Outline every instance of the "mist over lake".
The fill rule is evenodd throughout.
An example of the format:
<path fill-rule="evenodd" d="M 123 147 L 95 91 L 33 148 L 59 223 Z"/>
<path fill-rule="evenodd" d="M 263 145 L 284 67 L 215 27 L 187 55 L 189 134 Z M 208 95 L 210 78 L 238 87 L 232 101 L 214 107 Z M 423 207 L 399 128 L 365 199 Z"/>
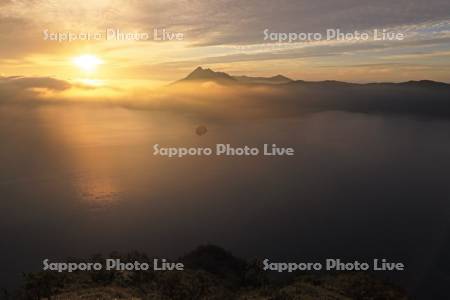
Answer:
<path fill-rule="evenodd" d="M 415 292 L 430 287 L 430 278 L 438 276 L 437 266 L 448 264 L 448 255 L 442 251 L 449 248 L 449 230 L 450 122 L 444 119 L 419 119 L 406 115 L 388 115 L 326 111 L 290 117 L 247 119 L 215 119 L 174 112 L 135 110 L 118 107 L 88 107 L 81 105 L 63 105 L 21 106 L 1 105 L 0 110 L 0 192 L 1 280 L 5 286 L 17 285 L 22 271 L 40 270 L 44 258 L 55 260 L 70 257 L 84 257 L 100 252 L 140 250 L 156 256 L 177 257 L 201 244 L 214 243 L 246 258 L 256 257 L 294 261 L 312 261 L 325 258 L 338 258 L 361 261 L 382 258 L 404 262 L 408 270 L 392 277 Z M 217 143 L 257 147 L 268 144 L 295 148 L 295 157 L 197 157 L 169 158 L 152 155 L 154 144 L 181 147 L 214 147 Z M 207 134 L 200 136 L 194 132 L 200 124 L 207 126 Z"/>

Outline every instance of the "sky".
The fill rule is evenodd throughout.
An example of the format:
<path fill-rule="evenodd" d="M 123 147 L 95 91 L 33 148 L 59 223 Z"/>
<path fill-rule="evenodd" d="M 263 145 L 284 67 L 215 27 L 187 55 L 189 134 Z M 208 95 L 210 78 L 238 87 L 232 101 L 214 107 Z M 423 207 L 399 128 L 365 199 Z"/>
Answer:
<path fill-rule="evenodd" d="M 450 82 L 450 0 L 420 0 L 377 1 L 357 0 L 281 0 L 277 1 L 259 0 L 240 1 L 236 0 L 158 0 L 152 1 L 136 0 L 124 1 L 112 0 L 68 1 L 46 0 L 0 0 L 0 76 L 49 77 L 64 80 L 110 81 L 116 84 L 162 84 L 182 78 L 198 66 L 207 67 L 234 75 L 271 76 L 278 74 L 301 80 L 338 80 L 354 82 L 392 81 L 396 82 L 425 79 Z M 325 39 L 326 32 L 331 29 L 345 33 L 364 32 L 372 34 L 374 29 L 403 34 L 403 40 L 374 40 L 372 35 L 368 40 L 345 40 Z M 320 33 L 324 37 L 319 40 L 280 42 L 265 38 L 265 33 Z M 107 29 L 131 33 L 149 34 L 146 40 L 119 40 L 113 37 L 106 39 Z M 82 34 L 104 34 L 86 41 L 54 41 L 68 33 L 78 36 Z M 89 55 L 99 62 L 92 68 L 84 68 L 76 63 L 77 58 Z M 154 29 L 160 39 L 163 28 L 172 37 L 176 34 L 183 37 L 176 40 L 155 40 Z"/>

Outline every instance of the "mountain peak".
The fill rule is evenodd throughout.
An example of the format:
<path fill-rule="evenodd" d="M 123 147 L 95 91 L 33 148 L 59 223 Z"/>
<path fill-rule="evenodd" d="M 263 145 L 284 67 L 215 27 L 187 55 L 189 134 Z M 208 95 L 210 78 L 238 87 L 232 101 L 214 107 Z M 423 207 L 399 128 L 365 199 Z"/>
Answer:
<path fill-rule="evenodd" d="M 287 80 L 292 81 L 291 79 L 283 75 L 279 74 L 277 75 L 272 77 L 272 79 L 283 80 Z"/>
<path fill-rule="evenodd" d="M 199 66 L 191 73 L 184 79 L 187 80 L 235 80 L 231 76 L 226 73 L 222 72 L 216 72 L 208 68 L 203 68 Z"/>
<path fill-rule="evenodd" d="M 208 68 L 204 68 L 199 66 L 186 77 L 178 82 L 195 81 L 213 81 L 224 84 L 234 83 L 247 84 L 273 84 L 275 85 L 289 83 L 294 81 L 287 77 L 280 74 L 272 77 L 260 77 L 238 76 L 232 76 L 226 73 L 222 72 L 217 72 Z"/>

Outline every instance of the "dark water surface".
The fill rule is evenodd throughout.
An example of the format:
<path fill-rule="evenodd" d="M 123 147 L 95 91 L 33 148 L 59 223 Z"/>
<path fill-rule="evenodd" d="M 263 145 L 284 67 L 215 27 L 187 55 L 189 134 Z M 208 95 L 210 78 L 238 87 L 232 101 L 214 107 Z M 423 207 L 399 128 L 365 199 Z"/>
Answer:
<path fill-rule="evenodd" d="M 449 270 L 450 180 L 450 121 L 417 120 L 412 118 L 332 112 L 310 114 L 299 118 L 277 119 L 206 121 L 208 133 L 202 137 L 195 134 L 195 127 L 206 122 L 191 117 L 159 112 L 136 111 L 119 108 L 85 108 L 73 106 L 46 106 L 30 108 L 0 107 L 0 280 L 5 287 L 17 285 L 20 272 L 41 269 L 43 259 L 63 259 L 67 257 L 83 257 L 100 252 L 140 250 L 156 256 L 177 257 L 201 244 L 213 243 L 230 250 L 238 256 L 307 261 L 329 258 L 338 258 L 361 261 L 380 258 L 404 262 L 408 269 L 394 278 L 416 295 L 439 286 Z M 202 157 L 174 159 L 153 156 L 153 145 L 214 147 L 217 142 L 261 147 L 265 143 L 296 148 L 296 157 Z"/>

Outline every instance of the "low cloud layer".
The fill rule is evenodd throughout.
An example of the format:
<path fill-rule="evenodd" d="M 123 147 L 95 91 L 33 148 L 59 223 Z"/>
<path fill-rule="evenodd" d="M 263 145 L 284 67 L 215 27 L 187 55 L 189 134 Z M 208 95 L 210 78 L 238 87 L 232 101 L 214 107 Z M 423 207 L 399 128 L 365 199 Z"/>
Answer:
<path fill-rule="evenodd" d="M 0 77 L 0 95 L 1 103 L 11 103 L 30 100 L 33 101 L 41 99 L 40 95 L 50 92 L 61 92 L 69 89 L 73 86 L 69 82 L 49 77 L 24 77 L 20 76 L 10 77 Z"/>
<path fill-rule="evenodd" d="M 161 111 L 192 116 L 196 118 L 212 120 L 297 117 L 307 113 L 326 111 L 341 111 L 390 115 L 395 114 L 450 119 L 450 106 L 448 102 L 450 95 L 450 85 L 427 81 L 417 82 L 358 85 L 339 82 L 294 82 L 287 84 L 255 84 L 235 83 L 223 84 L 212 81 L 185 81 L 172 85 L 151 90 L 145 88 L 126 90 L 112 89 L 106 86 L 86 86 L 52 78 L 24 77 L 1 77 L 0 82 L 0 104 L 43 105 L 51 104 L 74 105 L 113 107 L 136 110 Z"/>

